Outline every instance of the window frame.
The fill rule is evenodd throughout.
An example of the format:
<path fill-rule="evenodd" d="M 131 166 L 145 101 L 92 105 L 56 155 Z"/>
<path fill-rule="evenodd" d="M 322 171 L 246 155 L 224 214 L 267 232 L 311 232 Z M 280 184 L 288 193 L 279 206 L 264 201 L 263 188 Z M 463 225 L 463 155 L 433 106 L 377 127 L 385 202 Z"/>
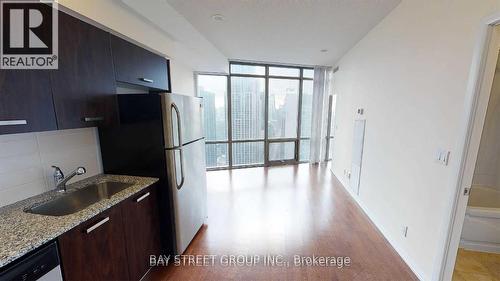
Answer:
<path fill-rule="evenodd" d="M 234 169 L 245 168 L 295 164 L 308 162 L 308 160 L 300 160 L 300 145 L 301 141 L 308 140 L 310 141 L 310 137 L 301 137 L 303 81 L 308 80 L 313 81 L 314 78 L 304 77 L 304 69 L 313 70 L 313 66 L 266 63 L 234 61 L 229 61 L 229 73 L 215 73 L 195 72 L 195 87 L 197 97 L 199 93 L 198 80 L 198 75 L 226 76 L 227 82 L 226 99 L 227 137 L 227 141 L 206 141 L 206 144 L 228 144 L 228 165 L 219 167 L 207 167 L 207 171 Z M 264 93 L 265 97 L 264 114 L 264 122 L 265 126 L 264 133 L 264 138 L 242 139 L 234 140 L 232 129 L 233 124 L 232 115 L 232 102 L 231 79 L 233 77 L 265 78 L 265 86 Z M 268 135 L 269 120 L 269 79 L 299 80 L 299 86 L 296 137 L 286 138 L 274 138 L 270 139 Z M 233 143 L 248 143 L 251 142 L 264 142 L 264 162 L 261 164 L 235 165 L 233 159 Z M 294 159 L 282 161 L 269 161 L 269 145 L 274 142 L 278 143 L 289 142 L 294 142 L 295 146 Z M 243 74 L 231 72 L 231 65 L 249 65 L 265 67 L 265 75 L 255 74 Z M 269 67 L 295 68 L 299 69 L 299 76 L 295 77 L 287 76 L 269 75 Z"/>

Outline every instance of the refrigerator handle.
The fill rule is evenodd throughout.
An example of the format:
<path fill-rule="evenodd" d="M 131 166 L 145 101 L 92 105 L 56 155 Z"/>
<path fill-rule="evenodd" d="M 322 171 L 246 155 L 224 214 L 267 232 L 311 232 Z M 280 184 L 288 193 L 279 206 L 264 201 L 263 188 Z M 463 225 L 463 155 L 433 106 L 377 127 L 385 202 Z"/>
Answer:
<path fill-rule="evenodd" d="M 172 102 L 171 106 L 173 113 L 174 111 L 176 115 L 177 125 L 177 133 L 179 149 L 180 159 L 180 166 L 181 180 L 180 185 L 177 181 L 177 177 L 176 180 L 176 185 L 178 190 L 180 190 L 181 189 L 183 185 L 185 180 L 184 175 L 184 165 L 182 145 L 182 132 L 180 118 L 181 118 L 179 110 L 176 104 Z"/>
<path fill-rule="evenodd" d="M 177 184 L 177 189 L 180 190 L 185 182 L 184 171 L 183 151 L 181 147 L 180 152 L 180 164 L 181 180 L 180 184 Z M 177 183 L 177 179 L 176 182 Z"/>
<path fill-rule="evenodd" d="M 177 146 L 182 146 L 182 132 L 180 118 L 181 118 L 179 109 L 175 103 L 172 103 L 171 106 L 171 112 L 173 112 L 176 114 L 177 128 Z M 173 128 L 174 128 L 173 124 L 172 125 L 172 142 L 174 137 L 174 132 Z M 173 123 L 173 117 L 172 119 L 171 117 L 171 122 Z M 175 142 L 174 145 L 175 147 Z"/>

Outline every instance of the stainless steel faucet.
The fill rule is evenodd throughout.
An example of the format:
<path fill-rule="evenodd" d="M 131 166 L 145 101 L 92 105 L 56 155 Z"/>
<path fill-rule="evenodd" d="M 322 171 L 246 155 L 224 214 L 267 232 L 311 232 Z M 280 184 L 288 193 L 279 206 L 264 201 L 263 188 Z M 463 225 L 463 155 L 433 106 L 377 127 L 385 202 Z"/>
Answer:
<path fill-rule="evenodd" d="M 66 178 L 60 168 L 56 166 L 51 167 L 55 169 L 53 175 L 55 184 L 56 186 L 56 190 L 59 192 L 66 192 L 66 183 L 72 178 L 77 175 L 82 175 L 86 173 L 86 169 L 83 167 L 79 167 L 72 172 Z"/>

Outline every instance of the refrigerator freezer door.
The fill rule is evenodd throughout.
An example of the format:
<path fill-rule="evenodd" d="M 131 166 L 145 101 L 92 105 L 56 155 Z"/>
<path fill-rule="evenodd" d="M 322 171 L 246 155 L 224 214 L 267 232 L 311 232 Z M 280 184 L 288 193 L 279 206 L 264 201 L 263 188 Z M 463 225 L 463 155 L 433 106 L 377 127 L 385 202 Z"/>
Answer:
<path fill-rule="evenodd" d="M 206 215 L 206 200 L 207 194 L 206 187 L 205 154 L 205 145 L 204 140 L 200 140 L 182 147 L 181 149 L 166 150 L 169 167 L 170 186 L 172 190 L 174 207 L 176 246 L 176 254 L 182 254 L 185 250 L 205 221 Z M 182 155 L 183 169 L 184 179 L 182 185 L 179 184 L 179 175 L 175 172 L 182 168 L 180 163 L 174 159 Z M 182 150 L 182 153 L 178 152 Z"/>
<path fill-rule="evenodd" d="M 201 98 L 171 94 L 161 94 L 163 113 L 164 134 L 165 140 L 165 148 L 168 149 L 189 143 L 203 138 L 202 119 L 202 107 Z M 179 134 L 178 128 L 180 128 L 180 137 Z"/>

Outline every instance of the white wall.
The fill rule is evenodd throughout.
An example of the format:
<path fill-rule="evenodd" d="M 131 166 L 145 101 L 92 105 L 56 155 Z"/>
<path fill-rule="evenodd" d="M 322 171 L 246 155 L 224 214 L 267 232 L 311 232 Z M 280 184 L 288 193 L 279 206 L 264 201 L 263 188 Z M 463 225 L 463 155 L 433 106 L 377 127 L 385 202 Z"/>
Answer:
<path fill-rule="evenodd" d="M 88 169 L 85 175 L 75 177 L 70 183 L 75 180 L 80 180 L 87 177 L 102 173 L 102 168 L 97 131 L 96 127 L 81 129 L 32 133 L 5 135 L 0 135 L 0 207 L 25 198 L 36 195 L 55 188 L 52 175 L 53 171 L 51 165 L 59 166 L 67 174 L 80 165 Z"/>
<path fill-rule="evenodd" d="M 452 175 L 458 164 L 460 123 L 463 119 L 466 88 L 473 51 L 482 19 L 499 10 L 500 0 L 473 1 L 469 0 L 404 0 L 391 13 L 342 58 L 338 64 L 340 69 L 334 76 L 334 90 L 338 96 L 337 103 L 333 171 L 346 187 L 350 184 L 343 171 L 351 167 L 353 128 L 356 108 L 365 108 L 366 126 L 365 144 L 361 175 L 360 194 L 355 198 L 386 237 L 415 272 L 424 280 L 430 280 L 440 264 L 445 222 L 454 193 Z M 452 151 L 448 167 L 439 164 L 434 160 L 438 147 Z M 403 237 L 403 226 L 409 226 L 407 238 Z"/>
<path fill-rule="evenodd" d="M 186 66 L 179 61 L 174 59 L 170 61 L 171 70 L 172 92 L 177 94 L 181 94 L 193 96 L 196 96 L 195 90 L 194 75 L 193 70 Z"/>
<path fill-rule="evenodd" d="M 497 63 L 497 67 L 494 78 L 489 102 L 481 139 L 473 180 L 473 184 L 478 185 L 483 185 L 495 188 L 500 191 L 500 66 L 499 68 L 500 57 Z"/>

